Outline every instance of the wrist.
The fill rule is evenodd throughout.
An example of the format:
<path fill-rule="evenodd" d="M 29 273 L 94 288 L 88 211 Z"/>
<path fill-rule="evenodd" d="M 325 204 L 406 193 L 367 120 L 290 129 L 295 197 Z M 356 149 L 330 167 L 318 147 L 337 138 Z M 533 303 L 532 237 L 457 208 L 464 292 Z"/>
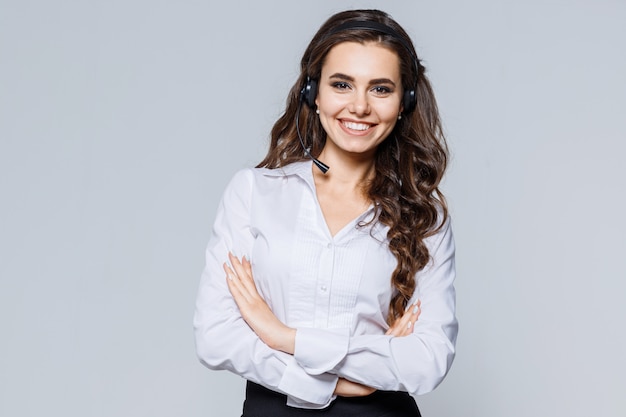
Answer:
<path fill-rule="evenodd" d="M 295 351 L 295 345 L 296 329 L 283 325 L 281 329 L 269 338 L 267 345 L 273 349 L 277 350 L 293 355 Z"/>
<path fill-rule="evenodd" d="M 373 393 L 376 389 L 365 385 L 347 380 L 343 378 L 339 378 L 334 391 L 334 395 L 346 397 L 360 397 L 369 395 Z"/>

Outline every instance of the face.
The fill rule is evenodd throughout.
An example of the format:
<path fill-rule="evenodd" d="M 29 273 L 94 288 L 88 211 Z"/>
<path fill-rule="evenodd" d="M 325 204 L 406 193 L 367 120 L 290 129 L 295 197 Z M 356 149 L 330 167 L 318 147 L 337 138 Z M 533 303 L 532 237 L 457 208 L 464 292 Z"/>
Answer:
<path fill-rule="evenodd" d="M 402 89 L 399 58 L 396 53 L 374 42 L 362 44 L 355 42 L 344 42 L 333 47 L 327 55 L 321 71 L 318 94 L 316 99 L 321 123 L 328 136 L 324 152 L 341 152 L 373 158 L 377 146 L 388 137 L 397 122 L 401 109 Z"/>

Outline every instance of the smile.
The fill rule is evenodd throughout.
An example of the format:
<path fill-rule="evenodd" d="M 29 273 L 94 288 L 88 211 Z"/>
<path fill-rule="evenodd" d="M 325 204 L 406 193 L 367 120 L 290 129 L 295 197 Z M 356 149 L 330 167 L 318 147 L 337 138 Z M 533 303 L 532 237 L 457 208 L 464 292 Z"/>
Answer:
<path fill-rule="evenodd" d="M 342 125 L 348 129 L 358 131 L 365 131 L 372 127 L 374 125 L 369 124 L 361 123 L 347 121 L 343 120 L 345 121 L 341 121 Z"/>

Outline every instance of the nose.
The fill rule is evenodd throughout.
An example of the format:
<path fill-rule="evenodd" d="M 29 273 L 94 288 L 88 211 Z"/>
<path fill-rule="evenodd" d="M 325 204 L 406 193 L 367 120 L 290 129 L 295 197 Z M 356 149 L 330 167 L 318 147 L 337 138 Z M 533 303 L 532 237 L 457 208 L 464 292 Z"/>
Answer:
<path fill-rule="evenodd" d="M 358 116 L 361 116 L 369 114 L 371 109 L 370 108 L 368 97 L 366 92 L 358 92 L 354 94 L 353 99 L 350 104 L 348 110 L 352 113 Z"/>

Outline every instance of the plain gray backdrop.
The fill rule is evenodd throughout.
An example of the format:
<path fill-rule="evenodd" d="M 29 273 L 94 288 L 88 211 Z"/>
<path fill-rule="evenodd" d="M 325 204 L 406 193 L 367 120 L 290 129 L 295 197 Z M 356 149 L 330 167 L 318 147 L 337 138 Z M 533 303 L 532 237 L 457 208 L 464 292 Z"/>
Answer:
<path fill-rule="evenodd" d="M 204 251 L 221 191 L 235 170 L 258 163 L 264 154 L 271 125 L 283 109 L 285 98 L 297 75 L 299 57 L 319 25 L 333 13 L 346 8 L 375 7 L 390 12 L 412 35 L 436 91 L 453 157 L 444 188 L 451 207 L 457 244 L 459 337 L 457 359 L 448 377 L 436 391 L 418 399 L 424 416 L 626 416 L 625 257 L 626 248 L 624 143 L 626 138 L 626 2 L 622 0 L 434 1 L 153 1 L 143 0 L 77 1 L 0 1 L 0 415 L 84 417 L 239 416 L 244 384 L 240 377 L 203 368 L 196 359 L 191 322 Z"/>

